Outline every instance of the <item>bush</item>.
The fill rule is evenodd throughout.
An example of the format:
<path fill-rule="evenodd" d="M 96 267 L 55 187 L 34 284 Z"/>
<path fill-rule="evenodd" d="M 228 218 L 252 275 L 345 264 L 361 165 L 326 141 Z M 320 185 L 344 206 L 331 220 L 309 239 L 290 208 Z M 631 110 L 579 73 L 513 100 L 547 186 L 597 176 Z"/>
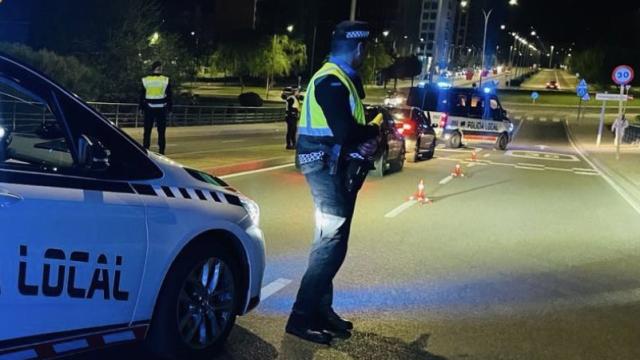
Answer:
<path fill-rule="evenodd" d="M 254 107 L 259 107 L 263 106 L 263 101 L 260 96 L 256 93 L 252 92 L 248 92 L 242 94 L 238 96 L 238 100 L 239 100 L 241 106 Z"/>
<path fill-rule="evenodd" d="M 61 56 L 51 51 L 45 50 L 34 50 L 26 45 L 11 43 L 0 43 L 0 51 L 9 55 L 27 64 L 40 71 L 76 94 L 86 99 L 96 99 L 99 93 L 100 77 L 96 70 L 80 62 L 76 57 L 70 56 Z"/>

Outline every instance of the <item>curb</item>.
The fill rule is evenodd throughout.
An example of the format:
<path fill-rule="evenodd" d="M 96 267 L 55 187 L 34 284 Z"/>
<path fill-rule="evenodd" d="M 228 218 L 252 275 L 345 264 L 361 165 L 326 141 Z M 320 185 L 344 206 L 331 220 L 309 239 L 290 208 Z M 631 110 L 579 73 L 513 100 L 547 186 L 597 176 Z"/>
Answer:
<path fill-rule="evenodd" d="M 204 169 L 204 171 L 213 175 L 220 177 L 241 173 L 261 170 L 273 167 L 288 165 L 293 165 L 294 161 L 294 155 L 265 159 L 261 159 L 242 163 L 222 166 Z"/>

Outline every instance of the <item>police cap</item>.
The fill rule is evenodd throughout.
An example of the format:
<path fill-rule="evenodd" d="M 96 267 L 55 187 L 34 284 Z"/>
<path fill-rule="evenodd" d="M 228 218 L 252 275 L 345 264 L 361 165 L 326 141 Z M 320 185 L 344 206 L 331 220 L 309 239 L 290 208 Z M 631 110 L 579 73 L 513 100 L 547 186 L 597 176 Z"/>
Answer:
<path fill-rule="evenodd" d="M 360 21 L 344 21 L 337 25 L 332 37 L 332 41 L 341 41 L 348 40 L 361 41 L 365 41 L 369 38 L 370 32 L 369 28 L 368 23 Z"/>

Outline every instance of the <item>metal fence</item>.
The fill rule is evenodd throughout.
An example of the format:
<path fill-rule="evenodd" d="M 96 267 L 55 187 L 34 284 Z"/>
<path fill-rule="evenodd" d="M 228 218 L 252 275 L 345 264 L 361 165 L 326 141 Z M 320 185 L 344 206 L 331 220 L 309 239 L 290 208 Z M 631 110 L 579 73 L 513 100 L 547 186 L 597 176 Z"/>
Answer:
<path fill-rule="evenodd" d="M 255 123 L 276 122 L 284 120 L 284 107 L 246 107 L 224 106 L 203 106 L 175 105 L 172 112 L 168 118 L 168 126 L 185 126 L 208 125 L 230 124 L 243 123 Z M 138 105 L 129 103 L 116 103 L 90 102 L 88 103 L 96 109 L 111 121 L 120 127 L 139 127 L 143 125 L 143 115 L 140 114 Z"/>

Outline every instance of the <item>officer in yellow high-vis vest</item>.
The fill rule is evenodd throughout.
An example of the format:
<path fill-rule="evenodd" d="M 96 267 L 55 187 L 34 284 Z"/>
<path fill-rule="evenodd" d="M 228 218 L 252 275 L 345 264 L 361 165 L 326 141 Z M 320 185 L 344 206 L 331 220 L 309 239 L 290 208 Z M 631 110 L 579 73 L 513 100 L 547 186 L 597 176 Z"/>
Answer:
<path fill-rule="evenodd" d="M 142 87 L 140 97 L 140 110 L 144 115 L 144 124 L 143 145 L 145 149 L 149 149 L 150 144 L 151 133 L 155 123 L 158 133 L 159 154 L 165 154 L 166 142 L 166 126 L 167 116 L 172 110 L 172 95 L 170 79 L 162 74 L 162 65 L 159 61 L 155 61 L 152 65 L 150 74 L 142 78 Z"/>
<path fill-rule="evenodd" d="M 378 145 L 380 117 L 374 125 L 367 125 L 362 101 L 365 96 L 362 81 L 357 72 L 365 58 L 369 31 L 367 23 L 347 21 L 339 24 L 333 33 L 330 59 L 312 78 L 309 83 L 299 122 L 296 161 L 310 187 L 315 207 L 315 223 L 316 229 L 307 270 L 303 277 L 298 294 L 286 327 L 287 333 L 312 342 L 327 344 L 335 337 L 348 337 L 353 324 L 339 316 L 333 309 L 333 279 L 339 270 L 346 256 L 348 239 L 358 191 L 369 169 L 367 159 L 372 158 Z"/>

